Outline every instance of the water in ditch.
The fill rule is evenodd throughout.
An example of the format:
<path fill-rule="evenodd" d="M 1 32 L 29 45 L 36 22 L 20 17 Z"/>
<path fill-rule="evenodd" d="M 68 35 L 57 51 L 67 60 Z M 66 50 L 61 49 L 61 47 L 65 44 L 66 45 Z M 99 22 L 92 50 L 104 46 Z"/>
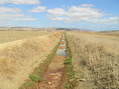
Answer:
<path fill-rule="evenodd" d="M 56 53 L 58 56 L 66 56 L 66 44 L 64 39 L 63 38 L 60 42 L 59 46 Z"/>

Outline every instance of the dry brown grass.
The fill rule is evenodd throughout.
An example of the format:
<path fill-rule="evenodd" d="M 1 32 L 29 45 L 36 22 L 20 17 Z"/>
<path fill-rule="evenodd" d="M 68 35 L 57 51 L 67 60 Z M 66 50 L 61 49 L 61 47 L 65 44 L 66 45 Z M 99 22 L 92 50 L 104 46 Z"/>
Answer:
<path fill-rule="evenodd" d="M 119 63 L 119 41 L 115 39 L 119 38 L 118 37 L 114 39 L 113 37 L 114 36 L 106 35 L 102 35 L 98 33 L 94 33 L 78 32 L 67 32 L 68 41 L 70 45 L 73 55 L 74 67 L 76 72 L 76 76 L 78 81 L 78 87 L 77 85 L 76 89 L 118 89 L 119 87 L 119 79 L 118 81 L 119 75 L 119 69 L 118 71 L 119 66 L 118 61 Z"/>
<path fill-rule="evenodd" d="M 1 44 L 0 45 L 0 89 L 18 89 L 18 87 L 22 85 L 25 81 L 23 80 L 27 79 L 28 76 L 34 69 L 35 68 L 46 59 L 48 55 L 52 50 L 58 43 L 60 39 L 61 35 L 61 33 L 60 32 L 56 33 L 58 32 L 54 33 L 51 33 L 47 35 L 38 37 L 36 37 L 29 39 L 20 40 L 12 42 Z"/>
<path fill-rule="evenodd" d="M 13 41 L 22 39 L 26 39 L 27 37 L 27 39 L 32 37 L 39 36 L 46 35 L 50 33 L 49 31 L 18 31 L 12 30 L 14 31 L 8 30 L 10 31 L 0 31 L 0 43 L 4 43 Z"/>

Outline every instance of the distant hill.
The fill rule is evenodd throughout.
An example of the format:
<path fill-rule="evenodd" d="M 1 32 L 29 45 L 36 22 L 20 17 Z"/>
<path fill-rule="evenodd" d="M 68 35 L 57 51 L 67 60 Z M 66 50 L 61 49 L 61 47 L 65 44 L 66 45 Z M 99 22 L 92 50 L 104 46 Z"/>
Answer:
<path fill-rule="evenodd" d="M 119 36 L 119 30 L 113 30 L 109 31 L 102 31 L 99 33 L 104 34 L 115 36 Z"/>
<path fill-rule="evenodd" d="M 48 30 L 52 31 L 50 30 L 57 30 L 54 28 L 38 28 L 26 27 L 0 27 L 0 31 L 6 31 L 10 30 L 21 31 L 27 31 L 31 30 L 35 31 L 46 30 L 47 31 Z"/>
<path fill-rule="evenodd" d="M 107 33 L 118 32 L 119 32 L 119 30 L 112 30 L 110 31 L 101 31 L 99 32 Z"/>

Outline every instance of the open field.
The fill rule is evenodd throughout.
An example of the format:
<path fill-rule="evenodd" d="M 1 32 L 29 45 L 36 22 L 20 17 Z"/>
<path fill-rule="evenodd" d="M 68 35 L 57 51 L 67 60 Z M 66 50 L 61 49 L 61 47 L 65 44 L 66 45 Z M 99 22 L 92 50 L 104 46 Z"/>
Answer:
<path fill-rule="evenodd" d="M 0 89 L 18 89 L 25 81 L 28 77 L 30 73 L 32 73 L 34 69 L 46 59 L 47 59 L 47 56 L 51 53 L 53 49 L 58 43 L 61 37 L 61 33 L 53 32 L 51 33 L 46 34 L 48 35 L 33 37 L 33 38 L 20 40 L 6 43 L 2 44 L 0 44 Z M 30 34 L 34 34 L 32 33 L 30 32 Z M 34 33 L 36 34 L 35 31 Z M 19 38 L 21 39 L 20 36 Z M 19 35 L 19 32 L 18 33 Z"/>
<path fill-rule="evenodd" d="M 58 87 L 62 87 L 59 89 L 118 89 L 119 87 L 119 79 L 118 81 L 119 73 L 119 69 L 118 71 L 119 65 L 119 38 L 118 33 L 107 32 L 73 31 L 48 31 L 44 30 L 46 31 L 0 31 L 1 36 L 0 45 L 0 89 L 35 89 L 39 88 L 46 89 L 57 89 Z M 42 80 L 41 76 L 42 74 L 43 78 Z M 65 34 L 66 32 L 66 35 L 62 35 Z"/>
<path fill-rule="evenodd" d="M 119 89 L 119 0 L 0 0 L 0 89 Z"/>
<path fill-rule="evenodd" d="M 26 39 L 27 37 L 27 39 L 33 37 L 45 35 L 49 34 L 51 31 L 22 31 L 24 30 L 20 31 L 14 31 L 16 30 L 10 31 L 2 31 L 4 30 L 0 31 L 0 43 L 3 43 L 13 41 L 22 39 Z"/>
<path fill-rule="evenodd" d="M 119 79 L 118 81 L 119 73 L 119 69 L 118 71 L 119 66 L 118 61 L 119 63 L 119 41 L 116 39 L 119 39 L 119 37 L 117 36 L 113 37 L 112 35 L 107 35 L 105 32 L 105 36 L 103 33 L 103 35 L 99 33 L 81 32 L 67 32 L 67 36 L 70 47 L 72 51 L 74 67 L 76 73 L 76 77 L 78 82 L 76 89 L 118 89 L 119 87 Z"/>
<path fill-rule="evenodd" d="M 114 30 L 116 31 L 103 31 L 99 33 L 110 35 L 117 36 L 119 36 L 119 30 Z"/>

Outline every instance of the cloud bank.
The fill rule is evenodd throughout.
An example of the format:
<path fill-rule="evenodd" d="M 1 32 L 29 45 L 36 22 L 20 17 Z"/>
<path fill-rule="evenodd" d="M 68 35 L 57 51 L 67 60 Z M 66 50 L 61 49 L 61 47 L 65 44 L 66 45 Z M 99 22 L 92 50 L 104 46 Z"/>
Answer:
<path fill-rule="evenodd" d="M 39 4 L 41 2 L 38 0 L 0 0 L 0 4 Z"/>
<path fill-rule="evenodd" d="M 45 12 L 46 11 L 46 7 L 42 6 L 38 6 L 38 7 L 32 9 L 30 12 L 36 13 L 41 12 Z"/>
<path fill-rule="evenodd" d="M 95 8 L 92 7 L 95 5 L 91 4 L 82 4 L 78 6 L 72 6 L 67 9 L 63 8 L 55 8 L 47 10 L 47 11 L 49 15 L 51 20 L 59 21 L 72 22 L 82 22 L 80 21 L 86 22 L 98 24 L 119 24 L 119 18 L 118 16 L 114 16 L 106 18 L 104 18 L 105 14 L 106 13 L 104 13 L 99 10 Z"/>

